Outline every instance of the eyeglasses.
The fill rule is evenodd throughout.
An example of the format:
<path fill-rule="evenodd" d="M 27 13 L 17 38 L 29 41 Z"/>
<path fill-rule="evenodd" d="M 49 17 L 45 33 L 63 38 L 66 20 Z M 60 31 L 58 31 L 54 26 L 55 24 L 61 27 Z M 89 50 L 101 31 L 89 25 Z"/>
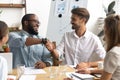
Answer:
<path fill-rule="evenodd" d="M 32 21 L 39 24 L 41 23 L 37 20 L 26 20 L 28 21 Z"/>

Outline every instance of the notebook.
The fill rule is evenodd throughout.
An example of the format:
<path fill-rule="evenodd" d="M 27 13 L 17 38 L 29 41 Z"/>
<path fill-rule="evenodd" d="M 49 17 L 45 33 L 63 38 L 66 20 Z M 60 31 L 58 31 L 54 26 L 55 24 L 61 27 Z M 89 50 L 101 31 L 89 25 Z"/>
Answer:
<path fill-rule="evenodd" d="M 10 52 L 8 53 L 0 53 L 0 56 L 4 57 L 7 61 L 8 67 L 8 72 L 9 74 L 12 73 L 12 53 Z"/>

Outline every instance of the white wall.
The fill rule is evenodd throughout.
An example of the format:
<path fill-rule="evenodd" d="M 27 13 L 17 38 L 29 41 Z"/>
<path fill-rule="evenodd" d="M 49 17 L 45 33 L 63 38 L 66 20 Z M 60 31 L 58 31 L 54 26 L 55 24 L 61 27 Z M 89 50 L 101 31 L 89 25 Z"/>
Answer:
<path fill-rule="evenodd" d="M 22 8 L 0 8 L 1 11 L 2 9 L 2 13 L 0 15 L 0 20 L 1 20 L 5 21 L 8 25 L 9 27 L 13 27 L 21 25 L 20 24 L 21 17 L 24 15 L 24 9 Z M 22 2 L 22 0 L 0 0 L 1 5 L 2 3 L 5 4 L 3 3 L 10 4 L 10 3 L 21 4 Z"/>
<path fill-rule="evenodd" d="M 103 12 L 104 11 L 102 7 L 102 1 L 104 0 L 88 0 L 87 10 L 88 9 L 90 13 L 90 18 L 87 24 L 88 31 L 89 30 L 93 32 L 93 33 L 98 34 L 98 28 L 97 21 L 99 17 L 104 17 Z"/>
<path fill-rule="evenodd" d="M 27 0 L 27 13 L 34 13 L 38 15 L 40 20 L 41 24 L 39 31 L 42 36 L 45 37 L 46 35 L 47 28 L 48 24 L 49 12 L 50 8 L 51 0 Z M 93 31 L 96 35 L 98 31 L 97 30 L 97 26 L 96 22 L 99 17 L 105 17 L 104 11 L 101 5 L 102 5 L 103 2 L 107 7 L 108 5 L 108 3 L 113 0 L 88 0 L 88 4 L 87 6 L 89 7 L 87 7 L 89 11 L 91 16 L 89 22 L 87 24 L 87 28 L 92 31 Z M 9 26 L 9 27 L 16 26 L 20 26 L 20 22 L 22 17 L 24 14 L 24 9 L 14 8 L 0 8 L 0 10 L 3 10 L 2 14 L 0 14 L 0 20 L 2 20 L 6 22 Z M 0 3 L 22 3 L 22 0 L 0 0 Z M 118 1 L 119 1 L 120 4 L 120 0 L 115 0 Z M 116 11 L 118 8 L 117 6 Z M 119 13 L 118 11 L 117 13 Z"/>
<path fill-rule="evenodd" d="M 41 23 L 39 30 L 39 32 L 44 38 L 46 35 L 46 34 L 48 22 L 49 15 L 50 7 L 51 0 L 34 0 L 36 1 L 31 0 L 27 0 L 27 13 L 34 13 L 38 15 L 36 16 L 38 16 Z"/>
<path fill-rule="evenodd" d="M 90 19 L 88 23 L 87 24 L 87 28 L 94 33 L 97 34 L 101 31 L 102 28 L 99 28 L 103 26 L 104 25 L 99 26 L 99 21 L 98 20 L 100 17 L 105 18 L 106 16 L 106 14 L 103 7 L 104 5 L 107 9 L 108 7 L 108 6 L 112 1 L 116 1 L 116 6 L 115 4 L 114 9 L 118 15 L 119 12 L 120 14 L 120 9 L 119 4 L 120 6 L 120 0 L 88 0 L 88 5 L 87 9 L 89 10 L 90 14 Z"/>
<path fill-rule="evenodd" d="M 46 35 L 47 28 L 49 13 L 51 0 L 34 0 L 36 1 L 30 0 L 26 0 L 27 2 L 27 13 L 34 13 L 38 15 L 36 16 L 38 16 L 41 23 L 39 30 L 40 33 L 44 38 Z M 0 14 L 0 20 L 1 20 L 5 21 L 8 25 L 9 27 L 13 27 L 20 26 L 21 23 L 20 22 L 22 17 L 25 13 L 24 12 L 24 8 L 0 8 L 0 10 L 3 10 L 2 14 Z M 17 4 L 22 3 L 23 0 L 0 0 L 0 3 L 9 3 L 7 4 L 12 3 L 19 3 Z"/>

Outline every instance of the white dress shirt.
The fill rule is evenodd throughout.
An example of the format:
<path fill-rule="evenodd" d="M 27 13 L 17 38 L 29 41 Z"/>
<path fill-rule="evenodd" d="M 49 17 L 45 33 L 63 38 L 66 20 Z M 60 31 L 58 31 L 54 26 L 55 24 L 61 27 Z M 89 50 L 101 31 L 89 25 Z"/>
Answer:
<path fill-rule="evenodd" d="M 79 37 L 76 35 L 75 31 L 71 31 L 73 32 L 66 32 L 63 37 L 60 43 L 57 47 L 57 50 L 59 54 L 59 57 L 64 54 L 65 62 L 65 64 L 71 65 L 75 65 L 81 62 L 95 61 L 98 60 L 104 59 L 105 55 L 106 52 L 105 52 L 104 48 L 101 43 L 98 37 L 91 32 L 87 31 L 85 33 L 83 36 Z"/>
<path fill-rule="evenodd" d="M 0 58 L 0 80 L 7 80 L 8 70 L 7 66 L 7 62 L 6 59 L 4 59 L 1 55 Z"/>

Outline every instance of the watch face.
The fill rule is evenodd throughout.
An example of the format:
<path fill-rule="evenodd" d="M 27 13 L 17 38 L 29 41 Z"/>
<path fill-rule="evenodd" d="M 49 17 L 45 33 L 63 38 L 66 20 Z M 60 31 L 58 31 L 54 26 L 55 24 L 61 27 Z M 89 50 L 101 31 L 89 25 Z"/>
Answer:
<path fill-rule="evenodd" d="M 47 38 L 42 38 L 42 43 L 45 44 L 47 43 Z"/>
<path fill-rule="evenodd" d="M 50 63 L 49 62 L 45 62 L 46 66 L 50 66 Z"/>

